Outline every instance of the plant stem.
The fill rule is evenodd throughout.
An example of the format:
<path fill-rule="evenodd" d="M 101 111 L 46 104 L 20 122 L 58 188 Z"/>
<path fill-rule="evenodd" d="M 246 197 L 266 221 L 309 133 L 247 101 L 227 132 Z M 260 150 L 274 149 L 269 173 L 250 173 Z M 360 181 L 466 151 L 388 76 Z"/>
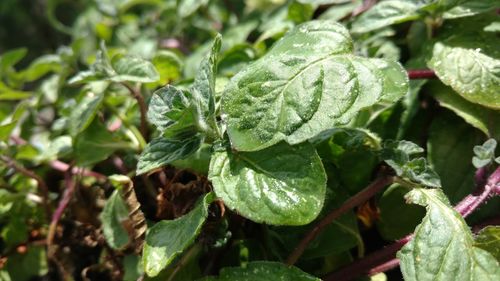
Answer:
<path fill-rule="evenodd" d="M 148 126 L 146 117 L 147 115 L 147 107 L 144 98 L 138 89 L 131 86 L 127 83 L 123 82 L 124 83 L 120 83 L 127 88 L 135 99 L 137 100 L 140 112 L 140 130 L 143 137 L 146 141 L 148 138 Z"/>
<path fill-rule="evenodd" d="M 407 70 L 408 76 L 410 80 L 419 79 L 427 79 L 436 78 L 436 75 L 434 71 L 433 70 L 425 69 L 418 69 L 416 70 Z"/>
<path fill-rule="evenodd" d="M 66 208 L 70 202 L 75 189 L 76 183 L 73 173 L 69 170 L 65 175 L 65 184 L 66 188 L 64 191 L 62 199 L 60 200 L 57 208 L 52 217 L 47 236 L 47 244 L 49 248 L 49 256 L 51 253 L 50 246 L 52 245 L 57 225 L 64 212 Z"/>
<path fill-rule="evenodd" d="M 25 168 L 10 158 L 2 155 L 0 159 L 7 164 L 6 165 L 20 173 L 30 178 L 34 179 L 37 183 L 39 188 L 40 188 L 43 200 L 42 204 L 43 204 L 45 210 L 45 214 L 48 220 L 51 214 L 51 208 L 49 202 L 49 190 L 47 185 L 43 179 L 38 175 L 34 172 Z"/>
<path fill-rule="evenodd" d="M 409 235 L 373 253 L 355 261 L 347 266 L 339 270 L 325 276 L 322 280 L 327 281 L 343 281 L 355 279 L 357 277 L 368 274 L 376 274 L 393 268 L 399 265 L 399 261 L 395 265 L 393 260 L 396 254 L 414 235 Z"/>
<path fill-rule="evenodd" d="M 303 238 L 293 252 L 291 253 L 286 262 L 288 265 L 292 265 L 296 263 L 307 247 L 310 242 L 315 239 L 322 230 L 336 219 L 351 209 L 362 204 L 372 197 L 387 185 L 391 184 L 394 180 L 392 176 L 382 176 L 374 181 L 364 189 L 352 197 L 347 200 L 343 205 L 338 208 L 333 210 L 329 214 L 319 221 L 317 225 Z"/>
<path fill-rule="evenodd" d="M 474 192 L 468 195 L 463 199 L 456 205 L 455 210 L 461 214 L 464 218 L 471 214 L 475 210 L 481 205 L 489 198 L 494 195 L 500 194 L 500 167 L 498 167 L 489 177 L 485 185 Z"/>
<path fill-rule="evenodd" d="M 75 174 L 80 170 L 83 176 L 93 177 L 100 180 L 106 180 L 107 176 L 104 175 L 94 171 L 82 168 L 77 167 L 73 167 L 71 170 L 72 173 Z M 70 169 L 70 165 L 61 161 L 57 160 L 54 160 L 49 163 L 51 167 L 55 170 L 59 171 L 64 172 L 68 171 Z"/>
<path fill-rule="evenodd" d="M 395 258 L 397 252 L 408 242 L 413 238 L 413 233 L 382 249 L 375 252 L 361 259 L 357 260 L 345 267 L 339 270 L 325 276 L 324 281 L 343 281 L 350 280 L 363 275 L 372 275 L 392 269 L 399 266 L 399 259 Z M 455 210 L 461 214 L 464 218 L 478 208 L 480 205 L 485 203 L 487 198 L 491 196 L 500 194 L 500 166 L 489 177 L 486 184 L 479 189 L 483 192 L 477 195 L 472 194 L 467 196 L 455 206 Z M 500 218 L 494 218 L 487 221 L 494 224 L 499 222 Z M 486 226 L 483 222 L 481 226 Z M 476 230 L 479 228 L 475 227 L 473 228 Z"/>

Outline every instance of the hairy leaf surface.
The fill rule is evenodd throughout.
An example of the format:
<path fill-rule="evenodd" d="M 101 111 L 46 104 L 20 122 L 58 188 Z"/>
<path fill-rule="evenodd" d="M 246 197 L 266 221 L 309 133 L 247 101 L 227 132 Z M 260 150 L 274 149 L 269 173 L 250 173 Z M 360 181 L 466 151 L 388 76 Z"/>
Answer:
<path fill-rule="evenodd" d="M 398 63 L 354 56 L 352 42 L 348 32 L 343 26 L 332 21 L 311 21 L 298 26 L 285 35 L 266 55 L 233 77 L 226 89 L 222 101 L 223 115 L 232 144 L 236 149 L 244 151 L 253 151 L 265 148 L 284 140 L 291 144 L 297 144 L 311 138 L 325 130 L 345 124 L 362 109 L 381 101 L 393 101 L 407 92 L 408 83 L 406 73 Z"/>

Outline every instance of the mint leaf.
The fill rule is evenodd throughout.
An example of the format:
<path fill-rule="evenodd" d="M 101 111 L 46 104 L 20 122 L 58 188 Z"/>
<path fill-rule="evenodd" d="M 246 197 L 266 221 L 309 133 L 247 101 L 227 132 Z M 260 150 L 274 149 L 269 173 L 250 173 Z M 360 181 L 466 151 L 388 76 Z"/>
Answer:
<path fill-rule="evenodd" d="M 487 226 L 479 232 L 475 238 L 475 246 L 483 249 L 487 251 L 495 257 L 500 262 L 500 226 Z"/>
<path fill-rule="evenodd" d="M 497 145 L 497 143 L 495 139 L 488 139 L 483 145 L 479 146 L 475 146 L 473 149 L 475 155 L 472 159 L 472 162 L 475 167 L 479 169 L 493 162 L 495 157 L 495 149 Z"/>
<path fill-rule="evenodd" d="M 127 231 L 122 223 L 128 220 L 129 211 L 125 203 L 120 195 L 119 190 L 115 190 L 112 194 L 107 200 L 101 213 L 99 217 L 102 223 L 103 229 L 103 233 L 107 243 L 114 249 L 118 249 L 122 248 L 127 245 L 129 241 L 129 237 Z"/>
<path fill-rule="evenodd" d="M 450 88 L 439 83 L 432 83 L 429 87 L 429 92 L 434 96 L 441 106 L 451 110 L 461 117 L 468 123 L 483 132 L 488 136 L 496 136 L 500 137 L 500 129 L 495 128 L 492 124 L 496 124 L 500 123 L 500 112 L 493 110 L 491 110 L 477 104 L 472 103 L 463 98 Z"/>
<path fill-rule="evenodd" d="M 406 196 L 406 201 L 426 207 L 427 213 L 422 222 L 415 230 L 413 239 L 398 252 L 397 256 L 400 260 L 400 264 L 404 279 L 408 281 L 419 280 L 498 280 L 500 276 L 500 266 L 493 256 L 484 250 L 474 246 L 474 241 L 469 228 L 461 216 L 452 208 L 443 192 L 438 189 L 423 189 L 419 188 L 411 190 Z"/>
<path fill-rule="evenodd" d="M 8 51 L 4 53 L 0 56 L 0 74 L 4 75 L 3 74 L 4 72 L 8 70 L 16 64 L 22 59 L 25 57 L 28 52 L 27 48 L 17 48 Z"/>
<path fill-rule="evenodd" d="M 441 81 L 450 86 L 460 95 L 471 102 L 495 109 L 500 109 L 500 93 L 497 88 L 500 83 L 500 53 L 497 48 L 492 47 L 491 43 L 497 41 L 496 35 L 479 34 L 456 34 L 439 40 L 434 45 L 431 58 L 428 63 L 429 67 L 434 70 Z"/>
<path fill-rule="evenodd" d="M 118 149 L 127 149 L 131 147 L 128 143 L 121 141 L 110 132 L 99 121 L 95 120 L 84 131 L 77 136 L 74 142 L 74 152 L 77 165 L 84 166 L 91 165 L 106 159 Z"/>
<path fill-rule="evenodd" d="M 210 53 L 207 55 L 201 63 L 192 86 L 191 88 L 192 97 L 192 101 L 195 111 L 195 121 L 198 127 L 204 132 L 212 132 L 209 130 L 218 130 L 215 118 L 215 78 L 217 71 L 217 56 L 221 46 L 221 36 L 219 33 L 214 40 Z"/>
<path fill-rule="evenodd" d="M 93 120 L 98 111 L 99 108 L 103 101 L 104 95 L 96 95 L 92 93 L 87 93 L 82 99 L 75 107 L 72 111 L 68 121 L 69 131 L 71 136 L 75 136 L 86 129 L 90 124 Z"/>
<path fill-rule="evenodd" d="M 194 113 L 191 105 L 192 97 L 190 93 L 170 85 L 168 85 L 154 92 L 149 105 L 147 115 L 149 122 L 156 126 L 159 131 L 163 133 L 164 136 L 170 137 L 189 132 L 194 132 L 197 130 L 194 122 Z"/>
<path fill-rule="evenodd" d="M 255 261 L 247 264 L 245 268 L 237 267 L 223 268 L 218 277 L 208 277 L 201 280 L 202 281 L 273 281 L 277 280 L 304 281 L 320 281 L 320 279 L 306 273 L 295 267 L 291 267 L 281 263 L 275 262 Z"/>
<path fill-rule="evenodd" d="M 149 276 L 156 276 L 165 268 L 180 254 L 192 244 L 199 233 L 208 215 L 208 208 L 210 204 L 214 199 L 213 193 L 208 193 L 198 202 L 195 208 L 185 215 L 174 220 L 169 221 L 165 220 L 157 223 L 147 231 L 144 247 L 142 261 L 145 273 Z"/>
<path fill-rule="evenodd" d="M 164 166 L 171 163 L 176 160 L 183 159 L 197 151 L 204 139 L 199 135 L 194 135 L 192 136 L 187 136 L 181 139 L 170 138 L 166 138 L 162 136 L 152 140 L 146 147 L 140 156 L 137 166 L 137 175 L 143 174 L 147 172 Z"/>
<path fill-rule="evenodd" d="M 413 2 L 398 0 L 392 0 L 388 1 L 385 1 L 378 3 L 364 13 L 353 22 L 351 31 L 354 33 L 364 33 L 385 27 L 390 25 L 418 19 L 420 16 L 418 12 L 419 6 Z"/>
<path fill-rule="evenodd" d="M 433 121 L 429 130 L 429 136 L 427 142 L 427 158 L 432 167 L 439 175 L 441 179 L 443 192 L 447 195 L 453 205 L 472 191 L 474 184 L 474 168 L 471 162 L 473 155 L 472 148 L 478 143 L 482 141 L 484 135 L 450 112 L 443 112 L 447 114 L 439 114 Z"/>
<path fill-rule="evenodd" d="M 449 10 L 444 13 L 443 16 L 444 19 L 453 19 L 463 17 L 473 16 L 478 14 L 487 12 L 499 7 L 500 5 L 500 0 L 466 0 Z"/>
<path fill-rule="evenodd" d="M 407 141 L 400 141 L 398 142 L 389 140 L 384 142 L 382 150 L 380 154 L 383 160 L 395 171 L 398 176 L 405 178 L 416 183 L 422 184 L 429 187 L 441 187 L 441 183 L 439 177 L 427 163 L 424 157 L 414 158 L 412 156 L 423 152 L 423 149 L 411 142 Z"/>
<path fill-rule="evenodd" d="M 182 18 L 188 17 L 198 10 L 201 7 L 206 5 L 210 1 L 206 0 L 179 0 L 178 3 L 177 11 L 179 16 Z"/>
<path fill-rule="evenodd" d="M 212 156 L 210 165 L 209 178 L 213 184 L 216 195 L 221 198 L 229 208 L 254 221 L 277 225 L 300 225 L 309 223 L 318 215 L 323 205 L 326 186 L 326 176 L 320 159 L 313 147 L 308 143 L 292 146 L 285 143 L 280 143 L 266 149 L 255 152 L 232 152 L 228 149 L 224 151 L 216 151 Z"/>
<path fill-rule="evenodd" d="M 405 71 L 398 63 L 352 56 L 352 41 L 347 30 L 342 26 L 332 21 L 310 21 L 294 28 L 278 41 L 268 53 L 232 78 L 222 97 L 222 109 L 227 126 L 227 130 L 233 146 L 238 150 L 251 151 L 263 149 L 284 140 L 291 144 L 300 143 L 315 136 L 325 130 L 345 124 L 361 110 L 385 99 L 391 101 L 407 93 L 408 82 Z M 395 83 L 401 86 L 393 93 Z M 390 77 L 387 68 L 398 70 L 391 71 Z"/>
<path fill-rule="evenodd" d="M 143 59 L 139 57 L 129 56 L 119 54 L 114 56 L 111 60 L 111 65 L 115 73 L 109 79 L 115 82 L 139 82 L 141 83 L 154 82 L 160 79 L 159 75 L 156 69 L 152 63 Z"/>
<path fill-rule="evenodd" d="M 106 47 L 104 43 L 101 44 L 101 49 L 97 54 L 96 61 L 90 66 L 89 70 L 79 72 L 68 81 L 69 84 L 81 83 L 102 80 L 107 80 L 115 82 L 138 82 L 143 83 L 154 82 L 160 79 L 160 77 L 156 69 L 152 63 L 139 57 L 121 54 L 117 54 L 110 59 L 108 56 Z"/>

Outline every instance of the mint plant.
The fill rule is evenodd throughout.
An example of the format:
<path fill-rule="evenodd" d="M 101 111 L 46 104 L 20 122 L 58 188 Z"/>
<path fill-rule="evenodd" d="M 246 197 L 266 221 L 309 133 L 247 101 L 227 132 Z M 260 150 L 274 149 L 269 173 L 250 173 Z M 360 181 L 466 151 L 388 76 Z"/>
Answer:
<path fill-rule="evenodd" d="M 35 8 L 10 0 L 0 10 L 4 32 L 0 32 L 0 219 L 0 280 L 289 280 L 354 280 L 367 277 L 394 280 L 495 280 L 500 279 L 498 225 L 500 182 L 500 155 L 497 145 L 500 133 L 497 0 L 417 1 L 262 0 L 234 1 L 47 1 L 46 6 Z M 40 34 L 18 34 L 5 18 L 25 26 L 40 26 Z"/>

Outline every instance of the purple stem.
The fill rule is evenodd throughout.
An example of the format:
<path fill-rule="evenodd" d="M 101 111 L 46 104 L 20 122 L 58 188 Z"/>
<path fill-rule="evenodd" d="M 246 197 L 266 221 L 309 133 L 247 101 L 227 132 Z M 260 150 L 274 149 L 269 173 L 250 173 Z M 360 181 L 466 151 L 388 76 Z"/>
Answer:
<path fill-rule="evenodd" d="M 463 200 L 456 205 L 455 210 L 461 214 L 465 218 L 491 197 L 500 193 L 500 166 L 490 175 L 485 185 L 475 192 L 466 196 Z"/>

